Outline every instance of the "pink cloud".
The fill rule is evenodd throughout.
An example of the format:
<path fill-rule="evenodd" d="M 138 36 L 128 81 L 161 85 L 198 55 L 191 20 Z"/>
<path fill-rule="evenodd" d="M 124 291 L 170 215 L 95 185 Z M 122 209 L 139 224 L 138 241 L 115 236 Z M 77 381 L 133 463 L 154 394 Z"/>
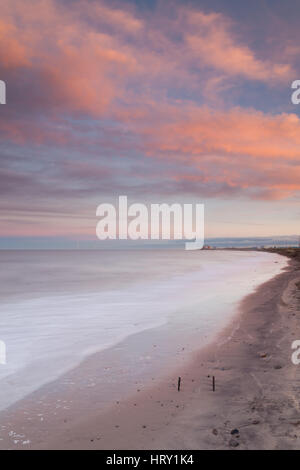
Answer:
<path fill-rule="evenodd" d="M 108 6 L 100 2 L 94 2 L 90 5 L 91 11 L 90 18 L 101 23 L 104 23 L 113 26 L 117 29 L 121 29 L 127 33 L 134 34 L 141 32 L 144 26 L 144 22 L 140 19 L 136 17 L 133 13 L 120 8 L 116 8 Z"/>
<path fill-rule="evenodd" d="M 14 24 L 8 24 L 2 19 L 0 19 L 0 63 L 3 68 L 14 69 L 18 67 L 23 67 L 29 65 L 30 61 L 29 57 L 31 52 L 24 46 L 20 40 L 15 37 L 19 34 L 17 28 Z"/>
<path fill-rule="evenodd" d="M 168 97 L 168 91 L 175 87 L 199 92 L 199 101 L 236 78 L 258 81 L 279 83 L 291 77 L 292 67 L 289 63 L 259 57 L 250 46 L 245 44 L 235 31 L 235 25 L 223 15 L 214 13 L 207 14 L 178 5 L 172 18 L 160 19 L 158 12 L 141 19 L 134 9 L 127 8 L 121 3 L 114 7 L 103 1 L 87 3 L 83 1 L 74 2 L 74 8 L 67 8 L 64 3 L 53 0 L 13 0 L 3 0 L 1 5 L 0 40 L 0 63 L 8 74 L 19 95 L 19 102 L 15 98 L 15 109 L 8 108 L 9 118 L 0 119 L 0 130 L 4 138 L 19 143 L 46 144 L 71 149 L 75 147 L 81 149 L 87 144 L 99 149 L 106 138 L 96 132 L 86 136 L 83 128 L 75 129 L 69 121 L 75 117 L 112 120 L 131 137 L 132 152 L 143 151 L 151 158 L 169 160 L 175 167 L 167 176 L 187 191 L 187 183 L 193 183 L 193 188 L 209 186 L 209 191 L 243 191 L 252 198 L 259 194 L 263 197 L 287 197 L 300 189 L 297 163 L 300 159 L 300 121 L 295 114 L 282 113 L 278 115 L 236 108 L 213 110 L 191 98 L 186 100 Z M 88 178 L 93 167 L 73 166 L 72 172 Z M 187 165 L 187 173 L 177 171 L 177 162 Z M 117 146 L 113 137 L 110 145 Z"/>
<path fill-rule="evenodd" d="M 295 114 L 286 114 L 272 115 L 253 110 L 245 110 L 237 108 L 226 111 L 214 111 L 205 107 L 201 108 L 185 108 L 179 106 L 173 110 L 171 122 L 162 122 L 154 115 L 140 132 L 144 139 L 145 150 L 149 157 L 165 159 L 174 162 L 175 169 L 169 176 L 178 182 L 190 182 L 193 188 L 199 183 L 198 189 L 213 184 L 217 186 L 224 184 L 228 187 L 237 189 L 250 197 L 281 198 L 288 197 L 300 190 L 300 120 Z M 187 172 L 176 173 L 176 163 L 183 162 L 186 166 Z M 184 190 L 188 189 L 185 184 Z"/>
<path fill-rule="evenodd" d="M 228 155 L 241 157 L 241 164 L 243 155 L 247 155 L 252 157 L 291 160 L 300 158 L 300 120 L 297 115 L 284 113 L 275 115 L 264 113 L 259 111 L 236 108 L 226 111 L 218 111 L 203 107 L 184 108 L 180 105 L 172 111 L 172 121 L 161 123 L 152 129 L 146 127 L 145 134 L 152 136 L 153 148 L 149 147 L 149 151 L 155 152 L 159 150 L 161 154 L 176 153 L 188 156 L 190 160 L 197 160 L 198 156 L 205 155 L 221 155 L 223 159 Z"/>
<path fill-rule="evenodd" d="M 123 100 L 135 104 L 150 97 L 161 101 L 170 86 L 186 87 L 212 95 L 211 87 L 216 88 L 225 80 L 233 76 L 265 81 L 281 81 L 291 77 L 291 65 L 257 58 L 249 46 L 244 45 L 232 32 L 232 25 L 226 17 L 220 14 L 205 14 L 200 11 L 191 11 L 188 7 L 176 6 L 173 20 L 166 18 L 162 24 L 158 11 L 142 20 L 133 9 L 127 8 L 123 5 L 112 7 L 105 1 L 90 2 L 78 1 L 70 8 L 55 0 L 34 0 L 20 1 L 3 0 L 1 5 L 0 42 L 0 64 L 10 71 L 17 67 L 38 78 L 41 93 L 47 93 L 53 98 L 47 103 L 47 110 L 55 108 L 67 112 L 81 112 L 97 116 L 107 114 L 116 101 Z M 196 67 L 202 72 L 197 74 L 192 70 Z M 215 71 L 212 78 L 211 67 Z M 130 39 L 134 33 L 134 42 Z"/>
<path fill-rule="evenodd" d="M 192 31 L 186 34 L 185 39 L 195 58 L 200 60 L 205 64 L 223 72 L 230 76 L 241 76 L 249 79 L 269 82 L 278 81 L 283 81 L 289 79 L 293 76 L 293 71 L 289 63 L 274 63 L 268 60 L 264 60 L 257 58 L 252 50 L 237 39 L 235 37 L 230 28 L 230 23 L 224 15 L 214 13 L 206 14 L 194 11 L 187 14 L 188 22 L 193 27 Z"/>

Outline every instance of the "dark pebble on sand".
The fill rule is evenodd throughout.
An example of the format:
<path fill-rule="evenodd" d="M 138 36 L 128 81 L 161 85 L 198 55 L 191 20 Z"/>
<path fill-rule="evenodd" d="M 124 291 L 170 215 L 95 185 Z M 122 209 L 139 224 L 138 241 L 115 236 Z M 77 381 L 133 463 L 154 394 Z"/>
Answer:
<path fill-rule="evenodd" d="M 231 431 L 231 435 L 235 435 L 239 434 L 239 430 L 236 428 L 232 430 Z"/>

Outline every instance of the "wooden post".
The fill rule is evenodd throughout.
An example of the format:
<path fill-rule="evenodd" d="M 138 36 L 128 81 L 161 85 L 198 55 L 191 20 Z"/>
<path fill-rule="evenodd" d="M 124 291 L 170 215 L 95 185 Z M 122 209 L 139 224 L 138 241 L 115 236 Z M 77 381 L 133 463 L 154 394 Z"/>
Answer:
<path fill-rule="evenodd" d="M 212 376 L 212 383 L 213 393 L 215 390 L 215 376 Z"/>
<path fill-rule="evenodd" d="M 181 377 L 178 377 L 178 391 L 180 391 L 181 379 Z"/>

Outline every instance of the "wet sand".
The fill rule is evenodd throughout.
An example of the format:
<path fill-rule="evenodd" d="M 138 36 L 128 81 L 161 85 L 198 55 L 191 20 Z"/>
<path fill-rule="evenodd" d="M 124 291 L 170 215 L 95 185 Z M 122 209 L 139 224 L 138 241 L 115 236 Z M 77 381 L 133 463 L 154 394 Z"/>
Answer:
<path fill-rule="evenodd" d="M 103 413 L 101 405 L 101 382 L 97 373 L 97 354 L 57 381 L 31 395 L 0 415 L 0 449 L 295 449 L 300 448 L 300 412 L 299 405 L 300 369 L 291 362 L 291 343 L 296 339 L 300 339 L 300 276 L 299 263 L 290 260 L 289 267 L 281 274 L 259 287 L 255 292 L 244 299 L 234 320 L 218 337 L 214 343 L 195 354 L 189 364 L 179 362 L 170 376 L 145 387 L 137 383 L 136 393 L 126 400 L 116 400 L 110 408 Z M 177 391 L 177 377 L 182 377 L 181 390 Z M 212 392 L 212 376 L 216 376 L 216 390 Z"/>

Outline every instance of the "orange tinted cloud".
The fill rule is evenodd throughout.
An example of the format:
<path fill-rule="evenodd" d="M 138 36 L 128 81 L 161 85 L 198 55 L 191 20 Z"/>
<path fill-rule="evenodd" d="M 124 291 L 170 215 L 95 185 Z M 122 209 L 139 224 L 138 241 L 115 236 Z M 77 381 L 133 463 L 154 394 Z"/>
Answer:
<path fill-rule="evenodd" d="M 185 39 L 188 45 L 193 52 L 195 58 L 197 58 L 205 64 L 223 72 L 230 76 L 241 76 L 252 80 L 271 81 L 282 81 L 291 78 L 293 73 L 291 66 L 288 64 L 273 63 L 267 60 L 258 59 L 249 47 L 243 44 L 235 38 L 230 29 L 228 20 L 223 15 L 214 13 L 208 14 L 193 11 L 192 13 L 188 13 L 188 22 L 194 27 L 194 31 L 186 35 Z"/>
<path fill-rule="evenodd" d="M 9 88 L 16 87 L 15 114 L 8 107 L 9 119 L 0 120 L 0 130 L 3 136 L 18 143 L 46 144 L 71 149 L 74 144 L 81 150 L 85 147 L 103 148 L 103 136 L 93 129 L 87 136 L 83 123 L 86 118 L 97 123 L 101 119 L 113 122 L 118 131 L 128 132 L 133 155 L 143 151 L 150 156 L 164 158 L 175 166 L 168 176 L 185 191 L 201 189 L 206 195 L 238 190 L 252 197 L 287 197 L 299 189 L 300 133 L 299 118 L 294 114 L 271 114 L 234 107 L 225 111 L 217 108 L 213 110 L 202 104 L 208 94 L 213 95 L 216 88 L 230 86 L 237 79 L 280 83 L 291 76 L 292 68 L 290 64 L 261 57 L 234 32 L 236 26 L 223 15 L 214 13 L 206 14 L 178 5 L 172 17 L 160 18 L 156 12 L 141 19 L 133 8 L 129 9 L 121 3 L 113 8 L 105 1 L 75 1 L 69 9 L 66 3 L 53 0 L 2 0 L 0 30 L 0 63 L 6 71 L 11 72 Z M 178 172 L 177 162 L 186 164 L 187 172 Z M 119 137 L 113 136 L 109 144 L 112 149 Z M 185 101 L 178 89 L 189 96 Z M 25 81 L 22 75 L 22 67 L 27 76 Z"/>
<path fill-rule="evenodd" d="M 122 40 L 113 34 L 103 31 L 97 22 L 100 17 L 103 22 L 110 23 L 113 28 L 122 26 L 122 30 L 139 30 L 141 23 L 125 11 L 104 7 L 100 2 L 92 2 L 87 10 L 85 2 L 77 2 L 73 10 L 54 0 L 29 0 L 25 2 L 18 0 L 12 2 L 5 0 L 1 6 L 2 19 L 0 23 L 0 64 L 9 71 L 17 67 L 26 69 L 27 79 L 32 73 L 32 88 L 39 87 L 41 95 L 46 94 L 52 98 L 52 103 L 48 100 L 47 109 L 63 109 L 67 112 L 77 111 L 100 115 L 104 112 L 114 99 L 123 95 L 127 78 L 137 71 L 135 55 Z M 22 84 L 21 74 L 18 86 Z M 92 25 L 88 22 L 93 17 Z M 34 94 L 36 90 L 30 90 Z"/>
<path fill-rule="evenodd" d="M 300 120 L 295 114 L 288 114 L 272 115 L 252 110 L 233 109 L 228 111 L 214 111 L 207 108 L 180 109 L 178 108 L 172 112 L 173 122 L 161 123 L 154 117 L 142 133 L 145 140 L 145 150 L 152 159 L 158 157 L 173 161 L 176 167 L 176 162 L 184 162 L 187 172 L 176 173 L 176 168 L 170 175 L 178 182 L 190 183 L 193 188 L 199 182 L 199 189 L 212 184 L 219 185 L 226 184 L 226 188 L 235 188 L 251 197 L 260 196 L 267 199 L 288 197 L 300 190 Z M 183 190 L 188 190 L 186 183 Z"/>
<path fill-rule="evenodd" d="M 163 154 L 172 152 L 187 155 L 192 159 L 204 154 L 222 155 L 224 159 L 227 155 L 238 156 L 248 155 L 252 157 L 280 159 L 300 159 L 300 120 L 297 115 L 284 113 L 276 115 L 268 114 L 253 110 L 244 110 L 240 108 L 236 108 L 226 111 L 215 111 L 205 107 L 185 110 L 180 106 L 173 110 L 173 116 L 177 116 L 177 119 L 172 118 L 172 122 L 165 122 L 152 130 L 155 151 L 160 150 Z M 149 128 L 146 132 L 152 134 Z"/>
<path fill-rule="evenodd" d="M 291 66 L 257 58 L 252 50 L 234 37 L 229 20 L 221 14 L 190 11 L 188 7 L 175 6 L 175 14 L 173 19 L 166 18 L 162 23 L 159 13 L 154 12 L 150 20 L 141 19 L 134 10 L 124 6 L 112 7 L 106 1 L 76 1 L 70 9 L 67 4 L 53 0 L 13 0 L 1 0 L 0 42 L 0 64 L 9 69 L 24 67 L 27 74 L 32 73 L 40 82 L 41 94 L 46 93 L 52 96 L 53 108 L 65 108 L 65 112 L 84 112 L 99 116 L 110 111 L 109 107 L 120 99 L 136 104 L 147 96 L 155 96 L 159 101 L 166 96 L 168 88 L 176 86 L 195 90 L 199 95 L 208 93 L 212 96 L 211 84 L 216 82 L 218 88 L 227 77 L 237 76 L 255 80 L 270 81 L 286 80 L 291 74 Z M 195 74 L 194 68 L 201 69 L 201 73 Z M 52 108 L 49 100 L 46 108 Z M 215 73 L 212 78 L 211 68 Z"/>
<path fill-rule="evenodd" d="M 30 53 L 28 49 L 16 38 L 17 34 L 17 28 L 12 24 L 7 24 L 4 20 L 0 18 L 0 63 L 3 69 L 21 67 L 29 65 L 29 57 Z"/>
<path fill-rule="evenodd" d="M 91 6 L 92 11 L 90 17 L 94 20 L 103 22 L 109 25 L 112 25 L 116 28 L 121 28 L 122 30 L 131 34 L 134 34 L 141 31 L 144 25 L 142 20 L 136 17 L 128 11 L 116 8 L 109 7 L 105 5 L 98 2 L 94 2 Z"/>

